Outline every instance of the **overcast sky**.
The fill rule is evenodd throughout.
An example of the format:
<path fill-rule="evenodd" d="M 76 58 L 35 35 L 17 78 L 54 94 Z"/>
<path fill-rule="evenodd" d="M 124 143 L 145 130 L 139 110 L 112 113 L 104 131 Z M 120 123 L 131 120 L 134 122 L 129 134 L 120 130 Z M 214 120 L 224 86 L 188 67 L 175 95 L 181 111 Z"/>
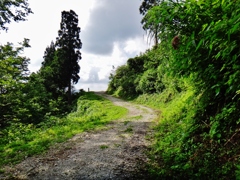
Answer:
<path fill-rule="evenodd" d="M 78 14 L 79 26 L 81 29 L 80 38 L 83 44 L 81 51 L 82 55 L 82 59 L 79 63 L 81 68 L 80 73 L 80 79 L 77 85 L 75 85 L 76 89 L 80 89 L 96 91 L 107 90 L 108 78 L 113 66 L 116 67 L 126 63 L 129 58 L 134 57 L 149 48 L 150 46 L 146 39 L 146 34 L 142 29 L 140 22 L 142 18 L 138 10 L 142 0 L 43 0 L 39 1 L 35 0 L 28 0 L 30 7 L 34 13 L 28 16 L 28 21 L 16 23 L 12 23 L 8 25 L 9 29 L 7 33 L 1 30 L 0 39 L 1 44 L 5 44 L 7 42 L 11 42 L 17 45 L 18 42 L 22 42 L 24 38 L 30 39 L 31 48 L 25 49 L 24 55 L 31 59 L 31 63 L 29 66 L 30 72 L 37 72 L 40 68 L 41 64 L 46 47 L 50 45 L 51 41 L 55 41 L 58 34 L 58 30 L 60 29 L 61 13 L 63 11 L 73 10 Z"/>

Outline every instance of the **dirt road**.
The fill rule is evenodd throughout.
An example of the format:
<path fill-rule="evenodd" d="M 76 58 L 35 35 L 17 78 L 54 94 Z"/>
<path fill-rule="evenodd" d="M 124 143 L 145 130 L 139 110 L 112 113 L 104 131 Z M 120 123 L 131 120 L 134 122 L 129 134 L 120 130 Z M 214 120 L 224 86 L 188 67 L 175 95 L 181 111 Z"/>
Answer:
<path fill-rule="evenodd" d="M 145 137 L 151 133 L 149 127 L 156 116 L 155 112 L 151 109 L 142 106 L 129 103 L 105 94 L 102 92 L 97 92 L 97 94 L 111 100 L 115 105 L 122 106 L 128 109 L 129 113 L 125 118 L 114 121 L 101 130 L 79 134 L 64 143 L 59 144 L 52 148 L 44 155 L 28 158 L 13 168 L 7 170 L 17 179 L 44 180 L 103 180 L 112 179 L 116 180 L 135 179 L 148 179 L 145 171 L 143 171 L 143 164 L 148 161 L 148 160 L 144 152 L 149 145 L 149 141 Z"/>

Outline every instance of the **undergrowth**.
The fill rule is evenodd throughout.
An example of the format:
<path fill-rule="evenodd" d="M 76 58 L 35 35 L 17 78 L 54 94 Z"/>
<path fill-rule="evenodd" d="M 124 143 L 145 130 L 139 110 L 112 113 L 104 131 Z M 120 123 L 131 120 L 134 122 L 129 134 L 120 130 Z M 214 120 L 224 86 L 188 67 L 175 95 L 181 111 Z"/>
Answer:
<path fill-rule="evenodd" d="M 154 127 L 155 133 L 152 147 L 148 154 L 152 161 L 148 165 L 149 171 L 152 175 L 152 179 L 231 179 L 239 178 L 238 177 L 240 173 L 238 163 L 239 155 L 239 147 L 237 146 L 237 140 L 233 139 L 239 137 L 236 132 L 234 138 L 228 137 L 228 139 L 222 139 L 217 135 L 218 131 L 213 132 L 213 128 L 207 128 L 205 134 L 203 130 L 202 131 L 203 126 L 197 126 L 195 120 L 195 119 L 200 108 L 198 102 L 199 98 L 201 98 L 201 94 L 196 94 L 193 88 L 189 87 L 181 92 L 177 92 L 172 89 L 166 89 L 160 94 L 144 94 L 135 99 L 134 101 L 141 104 L 147 105 L 160 111 L 158 123 L 156 127 Z M 236 144 L 233 144 L 235 140 Z"/>
<path fill-rule="evenodd" d="M 76 134 L 82 132 L 99 128 L 105 125 L 109 122 L 113 120 L 118 119 L 126 114 L 127 110 L 123 107 L 115 106 L 110 101 L 98 96 L 91 92 L 86 92 L 78 99 L 77 106 L 75 110 L 63 118 L 52 117 L 54 116 L 49 117 L 47 121 L 42 122 L 37 125 L 30 124 L 14 123 L 9 127 L 0 131 L 0 167 L 3 167 L 4 165 L 17 163 L 21 161 L 25 158 L 32 155 L 39 154 L 43 152 L 56 143 L 62 142 L 70 138 Z"/>
<path fill-rule="evenodd" d="M 171 169 L 177 169 L 178 167 L 174 165 L 172 158 L 178 158 L 180 162 L 184 158 L 180 152 L 183 139 L 186 135 L 188 129 L 191 125 L 192 119 L 195 113 L 195 104 L 196 98 L 193 90 L 190 87 L 188 90 L 180 93 L 172 90 L 173 89 L 166 89 L 160 94 L 144 94 L 138 97 L 135 102 L 147 105 L 153 108 L 160 110 L 160 113 L 158 123 L 156 127 L 154 127 L 155 131 L 154 142 L 151 151 L 148 156 L 152 158 L 152 163 L 150 166 L 150 170 L 154 177 L 169 178 L 174 177 L 170 174 L 165 174 Z M 184 169 L 185 164 L 182 164 Z"/>

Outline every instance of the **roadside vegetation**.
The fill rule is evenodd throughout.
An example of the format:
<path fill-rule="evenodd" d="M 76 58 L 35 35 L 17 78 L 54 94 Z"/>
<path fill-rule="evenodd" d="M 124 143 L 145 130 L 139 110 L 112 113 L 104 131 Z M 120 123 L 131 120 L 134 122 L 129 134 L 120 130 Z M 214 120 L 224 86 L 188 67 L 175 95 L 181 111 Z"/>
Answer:
<path fill-rule="evenodd" d="M 42 153 L 48 149 L 52 145 L 56 143 L 63 142 L 75 135 L 81 133 L 85 131 L 94 130 L 102 127 L 111 121 L 118 119 L 123 116 L 126 115 L 127 111 L 126 109 L 118 106 L 114 106 L 111 101 L 108 100 L 96 95 L 92 92 L 81 92 L 80 96 L 77 100 L 76 105 L 73 111 L 64 117 L 60 118 L 59 117 L 51 116 L 47 120 L 42 122 L 38 124 L 31 124 L 15 123 L 5 129 L 1 130 L 0 147 L 0 167 L 7 164 L 14 164 L 28 157 L 33 155 Z"/>
<path fill-rule="evenodd" d="M 128 59 L 127 63 L 115 69 L 111 75 L 107 93 L 153 107 L 160 112 L 153 145 L 149 155 L 153 161 L 149 165 L 149 170 L 156 179 L 240 179 L 240 129 L 239 96 L 240 86 L 239 82 L 240 62 L 239 56 L 240 52 L 239 44 L 240 26 L 240 1 L 222 0 L 200 0 L 196 1 L 188 0 L 180 1 L 144 0 L 140 8 L 140 12 L 143 16 L 142 23 L 143 27 L 154 40 L 155 44 L 153 48 L 133 58 Z"/>

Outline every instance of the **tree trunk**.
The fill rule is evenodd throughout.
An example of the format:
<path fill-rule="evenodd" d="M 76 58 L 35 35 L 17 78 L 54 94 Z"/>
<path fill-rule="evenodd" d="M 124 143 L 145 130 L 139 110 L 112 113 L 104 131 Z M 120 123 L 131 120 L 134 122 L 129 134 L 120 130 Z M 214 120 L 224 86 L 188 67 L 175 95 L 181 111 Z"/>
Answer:
<path fill-rule="evenodd" d="M 154 49 L 157 49 L 158 45 L 158 32 L 157 34 L 158 30 L 157 32 L 157 26 L 154 31 L 154 47 L 153 45 Z"/>
<path fill-rule="evenodd" d="M 72 102 L 71 95 L 71 80 L 70 78 L 68 85 L 68 103 L 70 106 Z"/>

